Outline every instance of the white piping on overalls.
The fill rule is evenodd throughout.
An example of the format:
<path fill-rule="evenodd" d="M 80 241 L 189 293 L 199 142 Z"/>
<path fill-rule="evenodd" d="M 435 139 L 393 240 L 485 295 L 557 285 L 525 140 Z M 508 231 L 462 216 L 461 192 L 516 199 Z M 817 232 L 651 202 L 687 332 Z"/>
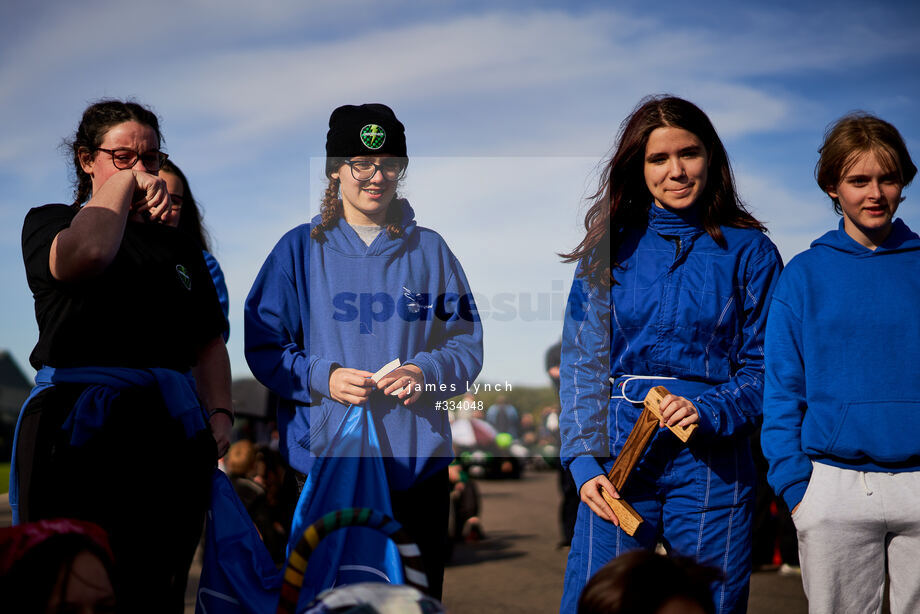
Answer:
<path fill-rule="evenodd" d="M 578 369 L 575 367 L 573 375 L 574 399 L 572 411 L 573 419 L 575 420 L 578 432 L 583 433 L 585 430 L 579 417 L 578 402 L 581 392 L 578 374 Z M 580 364 L 578 361 L 586 356 L 581 353 L 581 348 L 580 341 L 582 332 L 587 323 L 588 318 L 587 316 L 592 306 L 589 300 L 585 312 L 585 317 L 579 325 L 574 338 L 575 345 L 579 348 L 579 356 L 575 363 L 576 367 Z M 582 444 L 584 452 L 591 452 L 588 442 L 583 440 Z"/>
<path fill-rule="evenodd" d="M 614 441 L 618 442 L 620 439 L 620 424 L 619 417 L 620 405 L 618 402 L 615 407 L 613 419 L 614 429 Z M 621 324 L 620 326 L 615 304 L 611 299 L 611 315 L 613 320 L 616 324 L 618 330 L 623 331 Z M 629 342 L 628 335 L 624 334 L 622 337 L 626 343 L 626 347 L 623 353 L 620 355 L 619 362 L 622 366 L 624 356 L 627 355 L 631 347 Z M 610 378 L 611 384 L 614 384 L 613 378 Z M 611 340 L 613 331 L 611 329 Z"/>
<path fill-rule="evenodd" d="M 710 350 L 716 338 L 720 326 L 728 313 L 729 308 L 732 304 L 734 300 L 734 297 L 729 297 L 729 299 L 723 308 L 719 318 L 715 326 L 714 326 L 712 335 L 704 350 L 705 362 L 704 360 L 705 368 L 705 373 L 708 378 L 710 374 L 709 365 L 710 360 Z"/>
<path fill-rule="evenodd" d="M 709 505 L 709 500 L 711 484 L 712 464 L 711 451 L 707 451 L 706 464 L 706 483 L 702 507 L 703 511 L 700 513 L 700 517 L 698 529 L 698 538 L 696 552 L 697 559 L 700 557 L 702 550 L 703 532 L 705 524 L 706 510 Z"/>
<path fill-rule="evenodd" d="M 615 384 L 616 380 L 621 378 L 625 378 L 619 386 L 621 393 L 620 395 L 611 395 L 611 398 L 623 399 L 631 403 L 638 404 L 643 404 L 644 401 L 640 399 L 639 400 L 631 399 L 626 393 L 626 387 L 628 383 L 637 380 L 676 380 L 676 377 L 660 376 L 625 375 L 624 375 L 617 378 L 612 377 L 608 378 L 611 384 Z"/>
<path fill-rule="evenodd" d="M 723 558 L 722 571 L 727 576 L 729 557 L 731 550 L 732 531 L 733 527 L 735 512 L 737 510 L 740 492 L 739 466 L 738 450 L 736 446 L 733 452 L 734 470 L 734 478 L 733 501 L 729 517 L 728 528 L 725 547 L 725 553 Z M 721 612 L 724 607 L 724 603 L 727 591 L 727 582 L 723 582 L 720 587 L 718 608 Z"/>

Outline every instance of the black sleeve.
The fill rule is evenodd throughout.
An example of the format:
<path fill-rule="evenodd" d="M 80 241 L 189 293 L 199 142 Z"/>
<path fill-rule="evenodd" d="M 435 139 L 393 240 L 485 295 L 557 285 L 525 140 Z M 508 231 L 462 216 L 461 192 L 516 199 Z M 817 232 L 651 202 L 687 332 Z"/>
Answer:
<path fill-rule="evenodd" d="M 22 231 L 22 252 L 29 286 L 35 293 L 38 289 L 35 284 L 46 284 L 54 281 L 50 271 L 50 250 L 54 239 L 61 230 L 69 227 L 76 213 L 70 206 L 61 204 L 53 204 L 31 209 L 26 216 Z"/>

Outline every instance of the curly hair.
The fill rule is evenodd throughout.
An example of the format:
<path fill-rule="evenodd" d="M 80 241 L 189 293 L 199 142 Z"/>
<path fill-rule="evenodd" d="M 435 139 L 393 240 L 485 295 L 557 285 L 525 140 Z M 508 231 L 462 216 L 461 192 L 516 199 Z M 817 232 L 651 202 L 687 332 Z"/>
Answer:
<path fill-rule="evenodd" d="M 125 122 L 134 121 L 153 129 L 156 135 L 158 148 L 162 146 L 163 140 L 157 115 L 149 108 L 131 100 L 103 99 L 92 104 L 84 110 L 80 123 L 73 137 L 63 143 L 69 151 L 75 174 L 73 207 L 78 208 L 89 199 L 92 191 L 92 178 L 81 168 L 81 153 L 96 151 L 111 128 Z"/>
<path fill-rule="evenodd" d="M 344 215 L 342 202 L 339 197 L 340 179 L 331 177 L 331 173 L 341 168 L 346 158 L 328 158 L 326 168 L 326 172 L 329 182 L 322 198 L 320 212 L 321 219 L 320 223 L 314 226 L 311 231 L 311 238 L 320 242 L 325 242 L 325 232 L 335 227 L 339 219 Z M 395 193 L 386 212 L 385 224 L 388 235 L 390 239 L 402 237 L 405 232 L 401 222 L 404 201 Z"/>
<path fill-rule="evenodd" d="M 671 127 L 689 131 L 701 140 L 709 156 L 709 178 L 698 201 L 700 219 L 707 233 L 721 246 L 726 246 L 720 226 L 767 229 L 746 210 L 735 189 L 734 178 L 726 151 L 711 122 L 704 112 L 691 102 L 672 96 L 651 96 L 643 99 L 621 125 L 614 154 L 606 164 L 598 190 L 588 199 L 593 202 L 585 217 L 586 236 L 573 251 L 560 255 L 564 262 L 582 261 L 581 275 L 593 283 L 607 287 L 615 282 L 612 271 L 619 265 L 612 260 L 621 240 L 624 228 L 643 226 L 653 199 L 644 178 L 644 158 L 649 136 L 656 128 Z"/>

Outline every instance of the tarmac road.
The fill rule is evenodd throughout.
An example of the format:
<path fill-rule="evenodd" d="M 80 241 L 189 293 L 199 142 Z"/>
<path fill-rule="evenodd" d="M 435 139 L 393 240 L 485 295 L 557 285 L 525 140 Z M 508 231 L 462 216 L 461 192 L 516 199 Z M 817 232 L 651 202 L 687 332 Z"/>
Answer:
<path fill-rule="evenodd" d="M 559 539 L 557 478 L 554 472 L 526 472 L 522 480 L 478 481 L 483 497 L 483 525 L 488 539 L 475 545 L 457 544 L 453 558 L 446 571 L 444 602 L 453 614 L 478 613 L 557 613 L 562 591 L 562 582 L 568 549 L 557 549 L 556 545 Z M 752 575 L 749 614 L 806 614 L 807 604 L 799 577 L 780 576 L 775 572 L 763 572 Z"/>

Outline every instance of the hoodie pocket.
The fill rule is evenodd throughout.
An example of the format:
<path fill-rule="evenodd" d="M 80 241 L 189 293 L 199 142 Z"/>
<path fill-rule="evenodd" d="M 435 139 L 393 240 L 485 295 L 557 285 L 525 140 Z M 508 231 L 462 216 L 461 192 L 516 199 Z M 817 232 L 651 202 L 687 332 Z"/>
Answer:
<path fill-rule="evenodd" d="M 306 450 L 310 451 L 313 455 L 320 456 L 334 434 L 334 430 L 344 416 L 346 409 L 344 405 L 324 396 L 320 404 L 297 410 L 308 412 L 308 429 L 298 441 L 299 445 Z M 332 419 L 335 414 L 339 415 L 339 420 Z"/>
<path fill-rule="evenodd" d="M 790 512 L 791 517 L 797 529 L 802 530 L 803 515 L 807 506 L 807 502 L 812 498 L 819 482 L 815 478 L 816 473 L 820 464 L 812 461 L 812 472 L 802 498 L 799 502 Z"/>
<path fill-rule="evenodd" d="M 858 458 L 866 456 L 878 462 L 899 462 L 920 455 L 920 438 L 917 434 L 920 430 L 920 401 L 912 400 L 878 400 L 844 403 L 837 427 L 828 443 L 827 452 L 832 455 L 848 459 Z"/>

